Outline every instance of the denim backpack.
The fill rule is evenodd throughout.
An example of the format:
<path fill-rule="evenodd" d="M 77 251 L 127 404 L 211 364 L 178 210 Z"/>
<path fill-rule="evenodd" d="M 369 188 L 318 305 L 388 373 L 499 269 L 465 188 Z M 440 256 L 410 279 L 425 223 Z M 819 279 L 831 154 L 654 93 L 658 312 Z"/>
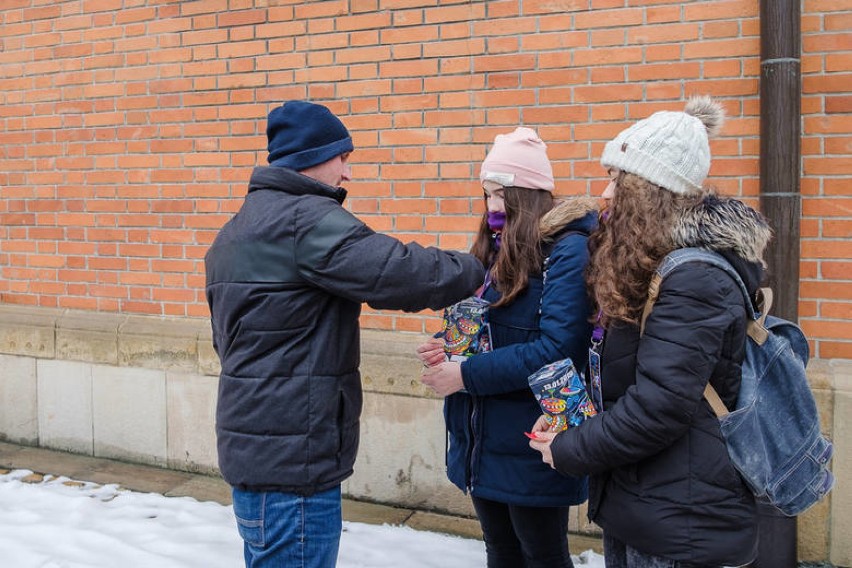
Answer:
<path fill-rule="evenodd" d="M 720 254 L 705 249 L 685 248 L 674 251 L 664 258 L 652 280 L 641 322 L 641 331 L 658 295 L 661 280 L 679 265 L 689 262 L 702 262 L 719 267 L 733 278 L 743 293 L 749 317 L 745 359 L 742 366 L 742 381 L 735 409 L 729 412 L 709 382 L 703 394 L 719 417 L 722 434 L 732 461 L 759 501 L 770 504 L 788 516 L 798 515 L 823 498 L 833 487 L 834 477 L 827 467 L 834 447 L 821 433 L 817 408 L 807 380 L 805 369 L 809 358 L 808 343 L 801 329 L 794 323 L 768 315 L 772 300 L 771 288 L 761 288 L 760 312 L 755 312 L 748 292 L 738 273 Z"/>

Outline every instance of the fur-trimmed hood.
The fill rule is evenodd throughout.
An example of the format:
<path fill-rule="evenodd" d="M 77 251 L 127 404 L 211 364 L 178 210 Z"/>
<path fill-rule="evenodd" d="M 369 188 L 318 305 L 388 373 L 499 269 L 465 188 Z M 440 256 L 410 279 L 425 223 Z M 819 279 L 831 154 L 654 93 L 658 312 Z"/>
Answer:
<path fill-rule="evenodd" d="M 673 230 L 673 239 L 676 247 L 701 247 L 720 252 L 732 252 L 747 261 L 765 266 L 763 255 L 772 233 L 767 220 L 757 211 L 737 199 L 708 192 L 697 205 L 688 209 Z"/>
<path fill-rule="evenodd" d="M 540 219 L 540 229 L 543 240 L 548 241 L 564 230 L 569 225 L 579 220 L 589 217 L 591 226 L 582 228 L 591 231 L 594 227 L 599 207 L 597 200 L 590 197 L 579 196 L 575 197 L 568 197 L 561 200 Z M 590 213 L 594 213 L 593 217 Z"/>

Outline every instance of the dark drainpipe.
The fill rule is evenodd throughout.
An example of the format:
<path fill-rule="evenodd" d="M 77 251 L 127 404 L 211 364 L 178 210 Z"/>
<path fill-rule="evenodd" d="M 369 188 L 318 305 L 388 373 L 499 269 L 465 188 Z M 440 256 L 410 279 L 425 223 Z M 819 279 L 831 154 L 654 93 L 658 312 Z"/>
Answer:
<path fill-rule="evenodd" d="M 798 315 L 798 301 L 801 198 L 800 193 L 801 160 L 800 139 L 801 135 L 800 0 L 760 0 L 761 55 L 760 105 L 761 109 L 760 132 L 760 207 L 772 224 L 775 234 L 767 255 L 776 302 L 773 313 L 796 322 Z"/>
<path fill-rule="evenodd" d="M 801 160 L 801 77 L 800 66 L 801 32 L 800 24 L 801 16 L 800 0 L 760 0 L 761 63 L 760 98 L 760 207 L 774 229 L 774 237 L 765 255 L 769 266 L 769 283 L 776 294 L 772 314 L 794 321 L 798 320 L 801 197 L 800 192 Z M 785 517 L 762 505 L 759 509 L 759 544 L 756 568 L 795 568 L 797 564 L 797 519 Z"/>

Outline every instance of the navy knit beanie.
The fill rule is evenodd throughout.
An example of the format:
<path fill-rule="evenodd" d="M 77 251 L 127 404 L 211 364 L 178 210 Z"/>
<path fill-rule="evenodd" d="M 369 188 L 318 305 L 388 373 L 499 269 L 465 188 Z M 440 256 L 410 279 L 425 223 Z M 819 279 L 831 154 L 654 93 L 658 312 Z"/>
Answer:
<path fill-rule="evenodd" d="M 325 106 L 304 101 L 288 101 L 283 105 L 274 109 L 269 113 L 267 127 L 268 149 L 268 161 L 270 165 L 301 171 L 329 160 L 344 153 L 353 151 L 354 147 L 349 132 L 341 121 Z"/>

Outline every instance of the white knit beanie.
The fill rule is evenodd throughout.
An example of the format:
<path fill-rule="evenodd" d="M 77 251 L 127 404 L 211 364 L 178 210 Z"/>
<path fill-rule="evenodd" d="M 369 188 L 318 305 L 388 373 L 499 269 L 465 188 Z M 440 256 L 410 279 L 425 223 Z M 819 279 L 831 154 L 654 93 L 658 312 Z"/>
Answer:
<path fill-rule="evenodd" d="M 617 137 L 606 144 L 600 163 L 606 168 L 614 168 L 637 175 L 663 188 L 678 194 L 683 194 L 700 190 L 709 170 L 711 159 L 708 138 L 717 134 L 724 121 L 724 110 L 718 102 L 707 96 L 691 97 L 683 112 L 662 111 L 640 121 L 619 133 Z"/>

